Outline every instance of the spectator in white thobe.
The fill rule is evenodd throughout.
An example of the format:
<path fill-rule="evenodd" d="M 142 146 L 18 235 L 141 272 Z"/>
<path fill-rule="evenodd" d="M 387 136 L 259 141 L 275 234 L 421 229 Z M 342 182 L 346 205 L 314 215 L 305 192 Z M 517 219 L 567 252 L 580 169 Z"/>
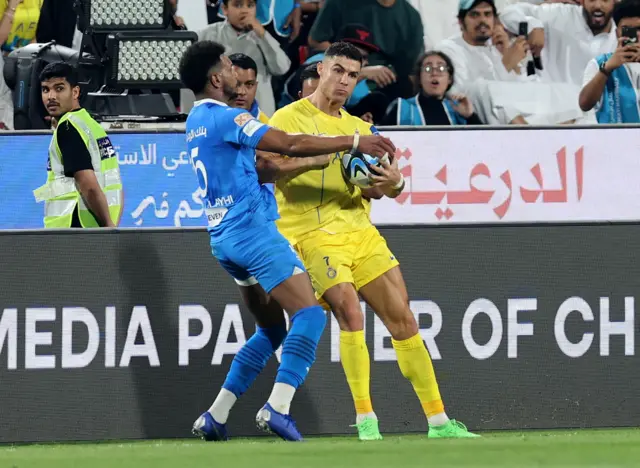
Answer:
<path fill-rule="evenodd" d="M 546 3 L 539 5 L 520 3 L 508 6 L 501 12 L 500 19 L 506 30 L 514 34 L 518 33 L 520 22 L 528 22 L 529 43 L 533 50 L 542 48 L 541 56 L 543 69 L 540 73 L 541 80 L 560 83 L 570 83 L 581 88 L 585 68 L 591 59 L 599 55 L 614 51 L 617 45 L 616 30 L 612 16 L 615 0 L 583 0 L 584 6 L 558 3 Z"/>
<path fill-rule="evenodd" d="M 438 45 L 437 49 L 447 54 L 453 61 L 457 76 L 455 85 L 451 92 L 465 94 L 471 98 L 480 116 L 484 121 L 492 124 L 525 123 L 549 124 L 566 122 L 583 116 L 576 100 L 580 89 L 566 89 L 566 86 L 541 83 L 535 75 L 529 77 L 523 64 L 529 50 L 526 38 L 520 37 L 510 40 L 500 25 L 496 25 L 496 8 L 493 0 L 460 0 L 459 17 L 462 35 L 445 40 Z"/>
<path fill-rule="evenodd" d="M 420 14 L 424 28 L 425 49 L 428 50 L 434 49 L 437 44 L 446 39 L 456 36 L 460 36 L 460 27 L 458 21 L 459 0 L 408 0 L 411 4 Z M 521 0 L 495 0 L 495 4 L 498 14 L 508 5 Z M 529 3 L 540 4 L 543 0 L 523 0 Z"/>
<path fill-rule="evenodd" d="M 466 93 L 469 85 L 478 78 L 500 81 L 518 81 L 525 80 L 526 76 L 522 75 L 519 64 L 525 58 L 528 46 L 525 40 L 521 39 L 503 49 L 504 54 L 490 41 L 496 30 L 496 9 L 493 0 L 460 0 L 460 9 L 459 18 L 462 34 L 442 41 L 436 48 L 446 54 L 452 59 L 456 72 L 455 92 Z"/>

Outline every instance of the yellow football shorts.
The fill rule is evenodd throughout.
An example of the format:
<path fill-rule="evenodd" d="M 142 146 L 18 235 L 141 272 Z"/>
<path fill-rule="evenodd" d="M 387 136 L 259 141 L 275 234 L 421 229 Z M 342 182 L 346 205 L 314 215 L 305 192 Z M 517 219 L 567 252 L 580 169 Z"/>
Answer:
<path fill-rule="evenodd" d="M 331 234 L 324 231 L 314 231 L 299 239 L 295 247 L 310 275 L 318 299 L 325 309 L 330 309 L 321 298 L 325 291 L 334 286 L 341 283 L 352 283 L 357 290 L 385 273 L 399 264 L 395 257 L 388 247 L 386 241 L 373 225 L 363 230 L 346 233 Z"/>

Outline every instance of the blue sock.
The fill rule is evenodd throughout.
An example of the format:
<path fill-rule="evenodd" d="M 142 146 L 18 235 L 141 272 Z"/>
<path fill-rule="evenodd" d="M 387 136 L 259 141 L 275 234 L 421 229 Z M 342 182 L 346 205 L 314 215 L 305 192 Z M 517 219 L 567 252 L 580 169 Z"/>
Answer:
<path fill-rule="evenodd" d="M 255 379 L 264 368 L 270 358 L 279 347 L 287 334 L 286 325 L 283 323 L 282 325 L 266 328 L 258 328 L 255 334 L 248 340 L 235 357 L 225 380 L 223 387 L 234 394 L 238 399 L 249 388 Z"/>
<path fill-rule="evenodd" d="M 281 363 L 276 376 L 276 382 L 287 384 L 297 389 L 305 380 L 310 368 L 315 360 L 315 354 L 318 343 L 326 324 L 327 319 L 323 309 L 318 305 L 299 310 L 292 318 L 289 332 L 284 341 L 281 358 Z"/>

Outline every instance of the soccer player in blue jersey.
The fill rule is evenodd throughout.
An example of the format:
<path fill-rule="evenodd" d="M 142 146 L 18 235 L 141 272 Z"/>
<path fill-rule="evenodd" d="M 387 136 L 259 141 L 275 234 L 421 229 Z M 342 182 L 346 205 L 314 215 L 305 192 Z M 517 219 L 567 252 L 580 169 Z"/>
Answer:
<path fill-rule="evenodd" d="M 256 163 L 256 150 L 299 157 L 306 157 L 350 150 L 356 150 L 379 157 L 396 151 L 391 141 L 383 137 L 353 135 L 329 137 L 284 133 L 258 121 L 245 110 L 229 107 L 228 103 L 234 98 L 237 80 L 222 45 L 207 40 L 190 45 L 180 61 L 180 77 L 185 86 L 193 91 L 197 100 L 187 120 L 186 131 L 188 151 L 197 176 L 199 186 L 204 192 L 205 211 L 213 254 L 222 266 L 243 289 L 243 298 L 258 321 L 257 331 L 235 357 L 222 389 L 211 408 L 196 420 L 192 431 L 206 440 L 227 440 L 226 418 L 235 401 L 248 389 L 274 352 L 282 344 L 281 361 L 271 395 L 255 417 L 258 427 L 291 442 L 303 439 L 289 413 L 290 404 L 297 389 L 304 381 L 315 358 L 316 347 L 326 323 L 325 313 L 315 298 L 309 277 L 302 263 L 287 240 L 276 229 L 274 221 L 278 211 L 272 193 L 260 183 Z M 287 334 L 282 309 L 290 316 L 290 328 Z"/>

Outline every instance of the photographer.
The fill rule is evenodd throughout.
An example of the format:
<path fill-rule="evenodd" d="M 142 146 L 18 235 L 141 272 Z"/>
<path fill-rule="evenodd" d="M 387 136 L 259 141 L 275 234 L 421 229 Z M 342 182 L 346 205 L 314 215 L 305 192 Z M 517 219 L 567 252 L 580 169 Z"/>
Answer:
<path fill-rule="evenodd" d="M 584 111 L 590 111 L 594 109 L 598 123 L 608 124 L 619 123 L 640 123 L 640 113 L 638 109 L 638 102 L 640 86 L 640 49 L 638 42 L 640 30 L 640 0 L 625 0 L 615 6 L 614 19 L 617 26 L 618 46 L 615 52 L 601 55 L 592 60 L 588 65 L 584 73 L 584 85 L 579 96 L 579 106 Z"/>

